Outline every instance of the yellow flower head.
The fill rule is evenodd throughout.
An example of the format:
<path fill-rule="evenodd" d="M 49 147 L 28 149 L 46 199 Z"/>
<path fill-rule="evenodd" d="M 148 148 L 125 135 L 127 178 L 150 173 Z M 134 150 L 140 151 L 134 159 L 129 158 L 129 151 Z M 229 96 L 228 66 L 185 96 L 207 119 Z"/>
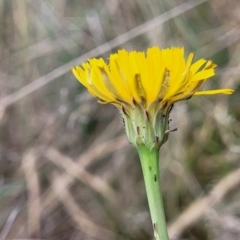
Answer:
<path fill-rule="evenodd" d="M 121 112 L 126 123 L 130 118 L 132 122 L 139 118 L 139 114 L 143 116 L 140 112 L 144 112 L 146 120 L 154 125 L 158 118 L 166 117 L 175 102 L 191 98 L 194 95 L 203 95 L 223 93 L 224 94 L 230 94 L 234 91 L 230 89 L 223 89 L 204 91 L 198 91 L 199 87 L 203 84 L 205 80 L 215 75 L 214 70 L 216 66 L 213 62 L 209 60 L 201 59 L 193 63 L 194 54 L 190 53 L 186 61 L 184 57 L 184 48 L 175 47 L 164 49 L 160 49 L 157 47 L 151 47 L 146 52 L 141 52 L 121 50 L 114 54 L 110 54 L 109 63 L 106 63 L 102 58 L 98 59 L 90 59 L 79 67 L 72 68 L 72 71 L 75 76 L 88 90 L 92 95 L 100 99 L 100 103 L 110 103 L 117 107 Z M 159 131 L 157 134 L 156 126 L 153 126 L 153 134 L 158 137 Z M 139 134 L 139 124 L 132 127 L 136 129 L 136 133 Z M 165 120 L 164 128 L 166 129 L 167 125 Z M 127 132 L 129 128 L 126 126 Z M 141 121 L 146 121 L 142 118 Z"/>

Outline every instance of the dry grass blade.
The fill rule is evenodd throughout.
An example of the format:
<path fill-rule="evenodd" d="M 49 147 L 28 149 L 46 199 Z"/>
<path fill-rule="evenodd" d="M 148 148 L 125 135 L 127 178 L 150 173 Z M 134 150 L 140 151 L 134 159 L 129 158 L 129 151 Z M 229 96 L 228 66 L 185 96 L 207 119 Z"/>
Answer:
<path fill-rule="evenodd" d="M 124 43 L 144 33 L 173 18 L 178 16 L 183 13 L 205 2 L 205 0 L 194 1 L 190 0 L 178 6 L 143 24 L 119 36 L 114 39 L 99 46 L 92 50 L 73 60 L 66 64 L 39 78 L 4 98 L 0 102 L 0 111 L 2 111 L 7 107 L 40 88 L 68 72 L 71 67 L 76 65 L 84 61 L 89 58 L 99 55 L 111 50 L 113 48 L 119 46 Z"/>
<path fill-rule="evenodd" d="M 121 136 L 111 141 L 104 143 L 98 145 L 94 147 L 94 152 L 91 145 L 89 148 L 90 149 L 86 151 L 77 159 L 77 163 L 81 163 L 81 167 L 84 168 L 89 164 L 100 157 L 102 157 L 115 151 L 121 149 L 127 145 L 128 145 L 125 136 Z M 50 212 L 58 205 L 58 202 L 53 200 L 55 200 L 55 195 L 51 192 L 53 191 L 45 191 L 47 192 L 43 194 L 43 201 L 42 199 L 43 208 L 48 208 Z M 65 186 L 69 188 L 72 183 L 73 183 L 75 178 L 70 175 L 66 173 L 62 174 L 61 178 L 64 179 Z"/>
<path fill-rule="evenodd" d="M 69 157 L 65 156 L 55 149 L 54 148 L 50 148 L 46 151 L 45 155 L 47 158 L 57 165 L 60 166 L 71 176 L 86 184 L 99 193 L 105 198 L 109 201 L 113 203 L 116 203 L 115 192 L 105 181 L 98 177 L 93 175 L 84 169 L 81 165 L 76 163 L 71 159 Z"/>
<path fill-rule="evenodd" d="M 56 174 L 53 174 L 52 181 L 53 181 L 52 188 L 53 186 L 53 191 L 63 204 L 69 214 L 73 219 L 76 223 L 78 228 L 89 235 L 95 237 L 96 239 L 103 240 L 107 240 L 118 239 L 119 236 L 115 233 L 96 224 L 91 221 L 87 215 L 78 205 L 75 201 L 74 199 L 67 189 L 67 185 L 62 177 Z"/>
<path fill-rule="evenodd" d="M 235 171 L 230 173 L 216 184 L 212 191 L 211 191 L 209 195 L 196 201 L 189 206 L 174 222 L 169 225 L 169 235 L 171 239 L 174 239 L 181 235 L 182 232 L 186 229 L 191 226 L 199 219 L 205 214 L 215 205 L 221 201 L 226 195 L 226 194 L 238 185 L 240 184 L 240 168 Z"/>
<path fill-rule="evenodd" d="M 39 237 L 40 235 L 40 213 L 41 209 L 40 198 L 39 199 L 40 193 L 39 181 L 38 177 L 36 165 L 37 155 L 35 151 L 36 150 L 31 149 L 26 152 L 26 153 L 23 158 L 22 168 L 23 168 L 24 173 L 27 187 L 28 195 L 28 230 L 29 236 L 34 237 Z"/>

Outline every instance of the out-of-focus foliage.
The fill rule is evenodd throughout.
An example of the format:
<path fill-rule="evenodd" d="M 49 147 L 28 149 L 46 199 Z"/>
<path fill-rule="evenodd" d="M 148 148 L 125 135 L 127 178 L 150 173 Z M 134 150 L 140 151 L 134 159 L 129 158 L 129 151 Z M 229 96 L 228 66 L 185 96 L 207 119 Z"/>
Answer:
<path fill-rule="evenodd" d="M 100 56 L 107 58 L 108 54 L 121 48 L 143 50 L 152 45 L 163 47 L 175 45 L 185 47 L 187 52 L 196 51 L 196 58 L 210 58 L 219 65 L 216 77 L 206 83 L 206 89 L 223 88 L 233 88 L 236 92 L 230 96 L 225 95 L 200 97 L 176 104 L 173 109 L 171 127 L 178 127 L 178 131 L 170 135 L 170 139 L 161 150 L 161 167 L 164 201 L 168 223 L 173 222 L 191 203 L 208 194 L 220 180 L 239 167 L 240 141 L 240 94 L 239 81 L 240 43 L 239 39 L 240 7 L 238 0 L 226 1 L 222 0 L 200 1 L 155 0 L 149 1 L 125 0 L 60 0 L 56 1 L 44 0 L 1 0 L 0 5 L 0 54 L 0 239 L 16 239 L 37 238 L 41 239 L 140 240 L 151 239 L 152 230 L 142 175 L 138 158 L 134 149 L 127 143 L 123 125 L 116 110 L 111 106 L 99 105 L 74 78 L 69 69 L 89 57 Z M 230 191 L 213 207 L 209 201 L 208 211 L 199 215 L 198 220 L 186 229 L 182 229 L 178 239 L 199 240 L 229 240 L 240 239 L 240 218 L 239 201 L 240 195 L 238 186 L 235 191 Z M 192 216 L 199 210 L 192 208 Z"/>

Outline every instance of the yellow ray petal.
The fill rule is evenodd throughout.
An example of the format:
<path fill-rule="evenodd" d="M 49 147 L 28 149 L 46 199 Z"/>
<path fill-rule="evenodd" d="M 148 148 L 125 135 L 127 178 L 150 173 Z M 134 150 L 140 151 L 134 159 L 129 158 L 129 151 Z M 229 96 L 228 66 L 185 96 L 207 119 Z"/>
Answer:
<path fill-rule="evenodd" d="M 190 69 L 193 75 L 203 66 L 203 64 L 207 62 L 207 60 L 203 59 L 201 59 L 192 64 L 192 67 L 191 65 Z"/>
<path fill-rule="evenodd" d="M 72 72 L 79 82 L 80 82 L 86 87 L 85 83 L 84 85 L 85 81 L 84 81 L 82 80 L 84 79 L 80 78 L 80 74 L 78 73 L 77 68 L 81 68 L 79 67 L 73 68 L 72 66 L 71 70 Z"/>
<path fill-rule="evenodd" d="M 116 98 L 109 90 L 105 85 L 103 81 L 100 69 L 97 67 L 93 67 L 91 73 L 89 80 L 89 84 L 94 92 L 99 96 L 99 98 L 103 99 L 107 101 L 116 101 Z"/>
<path fill-rule="evenodd" d="M 211 69 L 212 68 L 213 69 L 217 67 L 217 65 L 210 60 L 209 60 L 204 68 L 205 69 Z"/>
<path fill-rule="evenodd" d="M 191 52 L 188 57 L 186 64 L 186 67 L 189 68 L 191 66 L 193 58 L 194 58 L 194 54 L 195 53 Z"/>
<path fill-rule="evenodd" d="M 135 61 L 135 57 L 137 53 L 136 51 L 129 52 L 129 53 L 125 50 L 119 50 L 118 53 L 117 63 L 119 67 L 119 71 L 121 72 L 122 79 L 123 77 L 125 82 L 126 81 L 129 90 L 131 94 L 131 97 L 135 99 L 138 102 L 140 102 L 140 99 L 136 88 L 135 81 L 135 75 L 138 74 L 139 74 L 138 68 Z"/>
<path fill-rule="evenodd" d="M 109 76 L 111 83 L 115 90 L 116 91 L 118 92 L 121 98 L 128 102 L 132 101 L 131 100 L 131 94 L 125 79 L 123 77 L 117 64 L 115 56 L 114 58 L 110 57 L 110 71 L 106 70 Z"/>
<path fill-rule="evenodd" d="M 151 95 L 150 96 L 149 101 L 150 103 L 157 100 L 158 97 L 161 90 L 162 80 L 163 80 L 163 76 L 165 69 L 164 64 L 162 58 L 162 54 L 161 50 L 157 47 L 151 47 L 153 48 L 149 48 L 147 52 L 147 56 L 149 67 L 149 79 L 151 79 L 152 83 Z"/>
<path fill-rule="evenodd" d="M 217 90 L 211 90 L 201 91 L 194 93 L 194 96 L 206 95 L 221 94 L 231 94 L 235 91 L 231 89 L 219 89 Z"/>
<path fill-rule="evenodd" d="M 208 70 L 204 70 L 197 73 L 192 77 L 191 81 L 195 81 L 204 80 L 211 77 L 215 75 L 214 69 L 206 69 Z"/>

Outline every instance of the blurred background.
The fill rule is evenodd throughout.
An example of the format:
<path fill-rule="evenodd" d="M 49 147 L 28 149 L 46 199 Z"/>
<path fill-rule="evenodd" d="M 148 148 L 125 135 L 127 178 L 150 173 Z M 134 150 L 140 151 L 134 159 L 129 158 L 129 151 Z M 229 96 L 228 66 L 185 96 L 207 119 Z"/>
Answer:
<path fill-rule="evenodd" d="M 150 46 L 156 45 L 161 47 L 176 46 L 184 46 L 188 55 L 190 51 L 196 52 L 195 58 L 205 58 L 214 60 L 218 65 L 216 76 L 206 82 L 203 89 L 230 88 L 235 90 L 234 95 L 219 95 L 198 97 L 175 104 L 171 117 L 171 128 L 178 126 L 178 131 L 171 134 L 168 142 L 162 147 L 160 164 L 164 201 L 171 239 L 200 240 L 240 240 L 240 93 L 239 80 L 240 68 L 240 4 L 238 0 L 129 0 L 57 0 L 1 0 L 0 5 L 0 138 L 0 239 L 34 239 L 73 240 L 77 239 L 90 240 L 145 240 L 152 239 L 152 229 L 140 164 L 135 150 L 128 144 L 118 112 L 110 105 L 99 105 L 76 80 L 70 71 L 70 67 L 80 64 L 88 58 L 101 56 L 107 59 L 109 54 L 123 48 L 130 50 L 144 50 Z"/>

